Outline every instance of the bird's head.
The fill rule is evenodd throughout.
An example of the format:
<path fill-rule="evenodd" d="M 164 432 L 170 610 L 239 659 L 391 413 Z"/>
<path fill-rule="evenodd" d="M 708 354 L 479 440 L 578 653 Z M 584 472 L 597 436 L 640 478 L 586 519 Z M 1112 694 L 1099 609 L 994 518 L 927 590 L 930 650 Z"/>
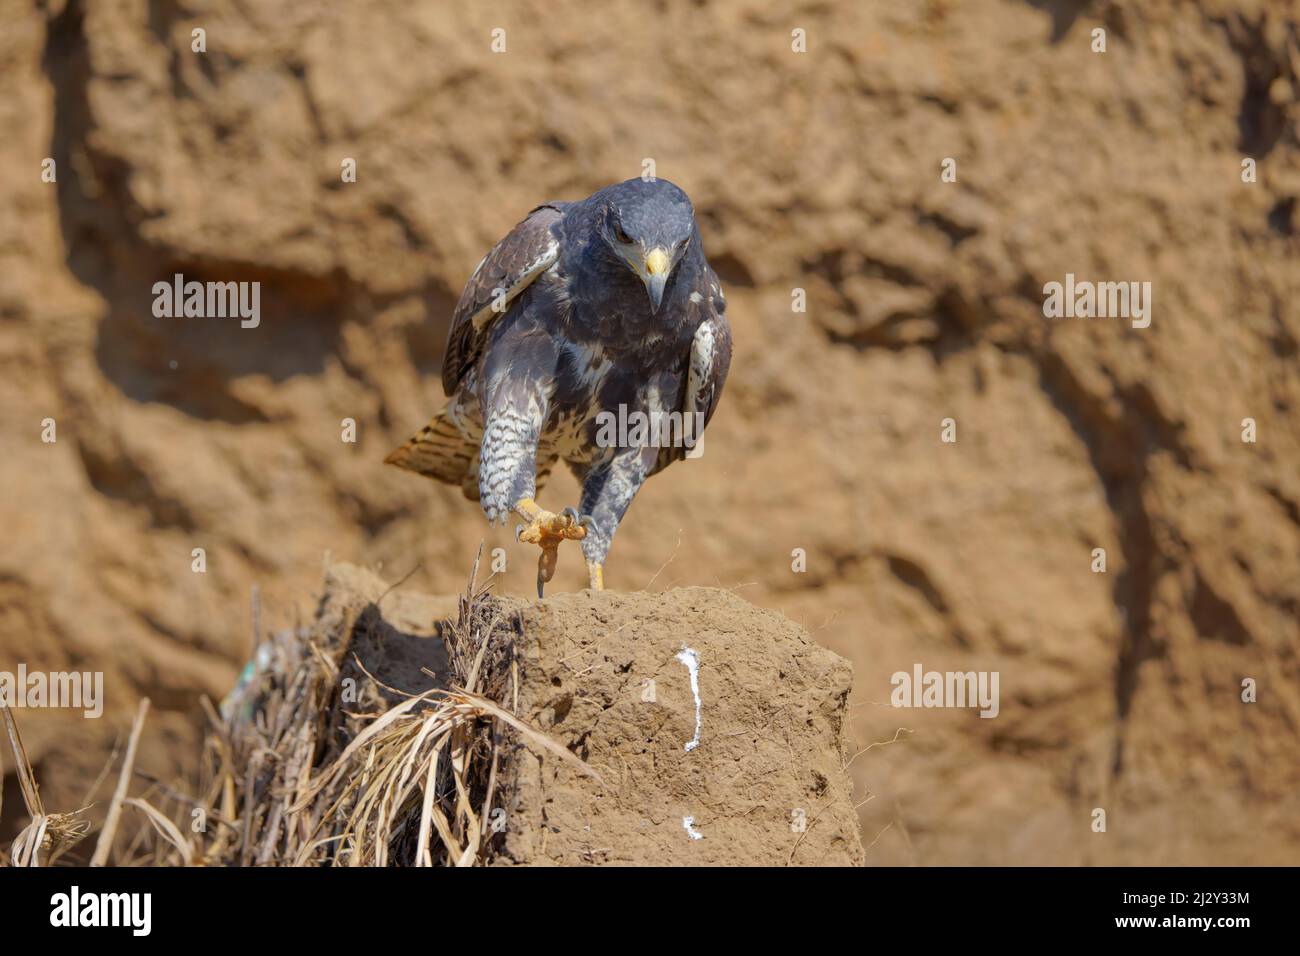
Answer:
<path fill-rule="evenodd" d="M 648 295 L 652 314 L 658 313 L 669 279 L 694 240 L 696 230 L 691 201 L 681 189 L 664 180 L 645 181 L 635 178 L 612 188 L 605 207 L 603 238 L 610 248 L 641 280 Z"/>

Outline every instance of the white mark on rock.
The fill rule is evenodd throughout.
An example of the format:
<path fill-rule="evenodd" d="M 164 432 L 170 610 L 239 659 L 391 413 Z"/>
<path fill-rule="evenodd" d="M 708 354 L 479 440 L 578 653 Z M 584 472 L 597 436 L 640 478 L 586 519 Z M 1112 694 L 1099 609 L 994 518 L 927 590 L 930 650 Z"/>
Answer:
<path fill-rule="evenodd" d="M 682 649 L 675 658 L 685 665 L 689 671 L 691 687 L 695 702 L 695 730 L 693 739 L 684 745 L 684 751 L 689 752 L 699 747 L 702 722 L 702 706 L 699 688 L 699 660 L 698 653 L 693 649 L 683 645 Z"/>
<path fill-rule="evenodd" d="M 694 816 L 683 816 L 682 822 L 683 826 L 691 840 L 699 840 L 703 838 L 703 834 L 694 828 Z"/>

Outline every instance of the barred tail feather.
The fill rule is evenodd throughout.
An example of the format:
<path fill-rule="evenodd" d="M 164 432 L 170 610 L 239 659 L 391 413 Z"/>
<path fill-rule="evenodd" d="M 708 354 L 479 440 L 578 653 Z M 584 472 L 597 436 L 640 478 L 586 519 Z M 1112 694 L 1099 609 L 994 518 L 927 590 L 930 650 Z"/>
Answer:
<path fill-rule="evenodd" d="M 385 458 L 385 462 L 443 482 L 463 485 L 473 472 L 479 450 L 477 442 L 470 441 L 444 413 L 440 413 L 415 435 Z"/>

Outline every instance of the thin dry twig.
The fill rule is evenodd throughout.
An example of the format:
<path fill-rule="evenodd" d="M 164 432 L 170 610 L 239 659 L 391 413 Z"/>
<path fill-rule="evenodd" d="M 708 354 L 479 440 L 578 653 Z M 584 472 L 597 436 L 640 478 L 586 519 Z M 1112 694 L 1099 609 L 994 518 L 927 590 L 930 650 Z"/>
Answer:
<path fill-rule="evenodd" d="M 876 741 L 854 754 L 844 765 L 844 769 L 847 770 L 857 758 L 872 749 L 879 746 L 886 746 L 895 743 L 899 741 L 899 735 L 904 732 L 911 734 L 916 733 L 909 728 L 901 727 L 897 729 L 893 738 L 889 740 Z"/>
<path fill-rule="evenodd" d="M 93 855 L 90 863 L 91 867 L 100 867 L 106 864 L 118 826 L 122 805 L 126 797 L 134 763 L 139 739 L 150 704 L 149 698 L 142 698 L 133 725 L 118 783 Z"/>

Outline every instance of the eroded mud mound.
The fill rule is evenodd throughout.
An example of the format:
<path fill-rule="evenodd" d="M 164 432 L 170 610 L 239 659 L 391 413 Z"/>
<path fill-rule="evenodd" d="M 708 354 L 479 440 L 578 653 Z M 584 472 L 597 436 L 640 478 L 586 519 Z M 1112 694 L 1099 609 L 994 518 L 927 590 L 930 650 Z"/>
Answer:
<path fill-rule="evenodd" d="M 719 589 L 693 587 L 658 593 L 576 592 L 519 608 L 521 649 L 521 713 L 574 750 L 602 774 L 606 787 L 595 790 L 570 767 L 523 754 L 515 766 L 516 802 L 502 856 L 519 862 L 681 864 L 857 864 L 864 860 L 845 767 L 845 732 L 853 670 L 846 660 L 814 643 L 797 624 Z"/>
<path fill-rule="evenodd" d="M 502 762 L 501 781 L 493 803 L 505 812 L 491 821 L 490 860 L 502 864 L 605 864 L 852 865 L 864 860 L 845 762 L 849 759 L 845 735 L 853 670 L 846 660 L 814 643 L 797 624 L 716 588 L 687 588 L 658 593 L 581 592 L 559 595 L 534 604 L 489 596 L 485 613 L 513 638 L 519 677 L 502 703 L 585 761 L 601 780 L 515 739 Z M 389 589 L 376 575 L 350 565 L 330 567 L 316 622 L 324 631 L 350 629 L 341 675 L 359 682 L 358 700 L 345 709 L 378 713 L 405 695 L 444 685 L 451 679 L 439 616 L 455 617 L 455 601 Z M 365 724 L 347 718 L 338 722 L 358 730 Z"/>

